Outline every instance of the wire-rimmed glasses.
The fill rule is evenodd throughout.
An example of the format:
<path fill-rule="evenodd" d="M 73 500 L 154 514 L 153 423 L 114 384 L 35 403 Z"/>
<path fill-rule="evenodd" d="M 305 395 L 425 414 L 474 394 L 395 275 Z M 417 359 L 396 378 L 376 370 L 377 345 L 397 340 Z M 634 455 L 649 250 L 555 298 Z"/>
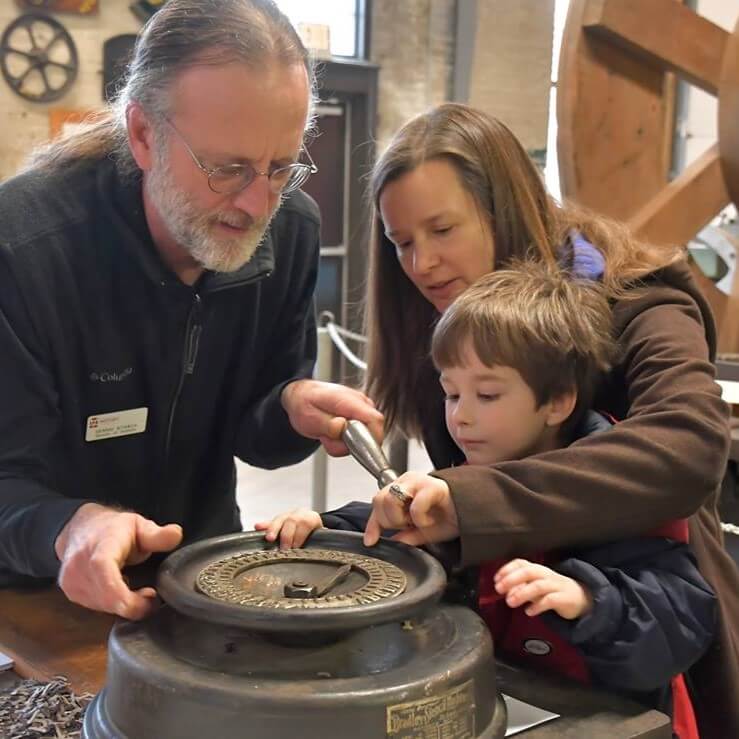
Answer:
<path fill-rule="evenodd" d="M 169 118 L 163 118 L 177 135 L 185 147 L 193 161 L 200 170 L 207 175 L 209 188 L 214 192 L 220 194 L 234 194 L 243 190 L 249 186 L 258 175 L 267 177 L 271 192 L 276 195 L 288 193 L 297 189 L 306 181 L 311 174 L 315 174 L 318 170 L 308 151 L 304 150 L 308 163 L 297 162 L 265 172 L 259 171 L 248 163 L 235 163 L 222 166 L 211 169 L 205 166 L 196 155 L 186 140 Z"/>

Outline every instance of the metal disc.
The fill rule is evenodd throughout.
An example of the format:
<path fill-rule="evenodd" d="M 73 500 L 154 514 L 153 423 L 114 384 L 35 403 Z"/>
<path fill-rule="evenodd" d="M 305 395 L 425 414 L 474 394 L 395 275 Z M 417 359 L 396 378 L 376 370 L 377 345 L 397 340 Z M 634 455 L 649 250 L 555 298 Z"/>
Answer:
<path fill-rule="evenodd" d="M 312 535 L 303 549 L 283 550 L 265 541 L 263 532 L 250 532 L 209 539 L 182 548 L 167 557 L 158 572 L 157 589 L 162 599 L 176 611 L 198 621 L 252 631 L 289 633 L 302 632 L 343 632 L 407 618 L 440 600 L 447 578 L 439 562 L 421 549 L 383 539 L 371 548 L 364 547 L 360 533 L 319 530 Z M 285 586 L 301 583 L 307 586 L 324 584 L 343 565 L 351 565 L 349 574 L 320 597 L 285 598 Z"/>
<path fill-rule="evenodd" d="M 205 567 L 197 577 L 196 585 L 199 591 L 219 601 L 264 608 L 285 609 L 301 608 L 310 609 L 367 604 L 399 595 L 405 590 L 407 580 L 403 572 L 397 566 L 376 558 L 339 550 L 315 549 L 280 549 L 247 552 L 217 561 Z M 316 582 L 330 577 L 342 564 L 352 567 L 348 578 L 325 594 L 312 597 L 289 597 L 285 592 L 290 584 Z"/>

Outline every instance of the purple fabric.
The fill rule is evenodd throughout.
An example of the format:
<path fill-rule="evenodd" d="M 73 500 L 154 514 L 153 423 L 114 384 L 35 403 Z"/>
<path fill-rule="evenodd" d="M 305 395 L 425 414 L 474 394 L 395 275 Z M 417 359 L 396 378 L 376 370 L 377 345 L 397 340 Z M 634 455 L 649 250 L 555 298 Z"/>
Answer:
<path fill-rule="evenodd" d="M 569 235 L 569 240 L 571 245 L 572 263 L 572 273 L 577 277 L 598 280 L 602 278 L 605 270 L 605 261 L 603 255 L 598 249 L 585 239 L 581 233 L 573 230 Z"/>

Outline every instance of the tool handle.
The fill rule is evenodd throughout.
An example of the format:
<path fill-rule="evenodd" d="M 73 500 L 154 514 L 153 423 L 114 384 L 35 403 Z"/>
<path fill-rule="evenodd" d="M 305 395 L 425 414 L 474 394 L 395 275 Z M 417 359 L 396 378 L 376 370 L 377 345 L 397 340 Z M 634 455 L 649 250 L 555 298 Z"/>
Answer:
<path fill-rule="evenodd" d="M 375 477 L 380 488 L 384 487 L 397 479 L 398 475 L 391 467 L 382 449 L 372 436 L 365 424 L 357 420 L 348 420 L 342 434 L 342 439 L 352 455 L 366 470 Z"/>

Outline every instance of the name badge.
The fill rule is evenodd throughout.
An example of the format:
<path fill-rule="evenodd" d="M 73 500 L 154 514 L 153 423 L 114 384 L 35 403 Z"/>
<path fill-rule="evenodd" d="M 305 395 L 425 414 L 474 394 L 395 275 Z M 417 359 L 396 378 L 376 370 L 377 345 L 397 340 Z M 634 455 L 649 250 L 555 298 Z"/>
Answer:
<path fill-rule="evenodd" d="M 141 433 L 146 430 L 148 408 L 144 407 L 133 409 L 95 415 L 87 417 L 85 441 L 90 442 Z"/>

